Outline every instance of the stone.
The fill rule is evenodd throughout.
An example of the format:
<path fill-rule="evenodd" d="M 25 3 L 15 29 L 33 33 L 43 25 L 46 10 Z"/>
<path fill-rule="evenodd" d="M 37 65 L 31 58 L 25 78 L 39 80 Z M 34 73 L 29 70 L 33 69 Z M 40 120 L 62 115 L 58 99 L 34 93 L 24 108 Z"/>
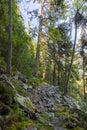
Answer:
<path fill-rule="evenodd" d="M 13 77 L 15 82 L 19 81 L 18 80 L 18 75 L 16 75 Z"/>
<path fill-rule="evenodd" d="M 6 75 L 1 75 L 0 77 L 0 81 L 1 81 L 7 84 L 9 86 L 7 87 L 12 87 L 14 89 L 16 88 L 14 86 Z"/>
<path fill-rule="evenodd" d="M 28 83 L 28 79 L 27 78 L 24 74 L 20 73 L 19 72 L 18 79 L 25 83 Z"/>
<path fill-rule="evenodd" d="M 28 128 L 24 129 L 26 130 L 37 130 L 37 128 L 35 127 L 30 127 Z"/>
<path fill-rule="evenodd" d="M 80 106 L 76 100 L 68 96 L 64 96 L 62 102 L 63 100 L 63 104 L 65 104 L 66 105 L 67 104 L 70 108 L 77 107 L 75 108 L 80 109 Z"/>
<path fill-rule="evenodd" d="M 59 127 L 55 127 L 54 130 L 67 130 L 65 128 Z"/>
<path fill-rule="evenodd" d="M 54 118 L 55 114 L 51 112 L 49 114 L 49 118 Z"/>
<path fill-rule="evenodd" d="M 23 83 L 22 86 L 26 91 L 28 88 L 29 88 L 27 84 Z"/>
<path fill-rule="evenodd" d="M 17 93 L 15 97 L 15 101 L 21 106 L 23 107 L 25 111 L 33 113 L 34 111 L 34 106 L 29 97 L 25 97 L 20 95 Z"/>

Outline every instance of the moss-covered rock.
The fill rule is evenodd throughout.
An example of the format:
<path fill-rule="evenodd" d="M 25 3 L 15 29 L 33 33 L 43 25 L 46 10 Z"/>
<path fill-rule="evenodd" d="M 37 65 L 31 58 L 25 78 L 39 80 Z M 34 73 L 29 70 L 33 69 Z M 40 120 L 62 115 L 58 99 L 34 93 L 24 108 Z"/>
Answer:
<path fill-rule="evenodd" d="M 5 83 L 1 81 L 0 82 L 0 100 L 4 102 L 6 104 L 11 104 L 13 99 L 15 95 L 15 91 L 10 85 L 5 82 Z"/>
<path fill-rule="evenodd" d="M 27 120 L 29 121 L 16 122 L 15 122 L 10 126 L 9 130 L 25 130 L 25 129 L 33 126 L 34 128 L 35 125 L 33 121 L 31 120 Z"/>
<path fill-rule="evenodd" d="M 86 104 L 85 107 L 85 111 L 81 108 L 77 101 L 68 96 L 62 96 L 57 87 L 46 85 L 48 86 L 42 86 L 37 88 L 27 89 L 28 85 L 21 80 L 22 79 L 18 79 L 15 81 L 13 77 L 3 76 L 4 75 L 0 76 L 0 118 L 1 116 L 0 122 L 0 126 L 5 130 L 34 130 L 35 127 L 35 130 L 87 130 L 87 121 Z"/>

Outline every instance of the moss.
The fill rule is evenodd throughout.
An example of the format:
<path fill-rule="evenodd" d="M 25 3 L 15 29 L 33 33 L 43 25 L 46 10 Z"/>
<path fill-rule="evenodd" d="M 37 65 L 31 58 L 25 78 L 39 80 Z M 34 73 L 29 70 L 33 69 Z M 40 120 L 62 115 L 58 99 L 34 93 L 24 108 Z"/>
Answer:
<path fill-rule="evenodd" d="M 12 87 L 7 84 L 0 81 L 0 96 L 1 94 L 0 98 L 3 102 L 7 104 L 11 104 L 12 102 L 12 100 L 15 95 L 15 90 L 12 88 L 10 88 Z"/>
<path fill-rule="evenodd" d="M 22 109 L 17 105 L 18 106 L 15 105 L 13 109 L 14 109 L 14 111 L 19 119 L 21 121 L 28 120 L 28 116 L 27 118 L 26 114 L 23 109 Z"/>
<path fill-rule="evenodd" d="M 37 126 L 38 130 L 54 130 L 53 126 L 50 126 L 51 122 L 49 117 L 49 113 L 45 112 L 43 113 L 38 117 L 37 122 L 38 120 Z"/>
<path fill-rule="evenodd" d="M 51 126 L 46 125 L 38 124 L 38 128 L 37 126 L 38 130 L 53 130 L 55 129 Z"/>
<path fill-rule="evenodd" d="M 35 88 L 37 87 L 43 82 L 41 78 L 34 78 L 36 77 L 32 78 L 32 80 L 30 81 L 31 87 L 32 85 L 34 89 Z"/>
<path fill-rule="evenodd" d="M 76 127 L 72 130 L 84 130 L 84 129 L 80 127 Z"/>
<path fill-rule="evenodd" d="M 35 125 L 32 120 L 27 120 L 29 121 L 16 122 L 15 122 L 10 126 L 9 130 L 24 130 L 24 129 L 32 126 L 36 126 Z"/>
<path fill-rule="evenodd" d="M 19 94 L 25 97 L 28 96 L 28 92 L 20 85 L 23 84 L 22 81 L 19 80 L 16 82 L 15 83 L 13 79 L 12 82 L 14 85 L 16 89 Z"/>
<path fill-rule="evenodd" d="M 20 106 L 16 104 L 13 104 L 13 108 L 12 106 L 14 112 L 12 113 L 10 113 L 9 117 L 10 117 L 8 121 L 9 127 L 9 129 L 7 130 L 23 130 L 28 127 L 29 127 L 33 126 L 31 127 L 35 126 L 34 122 L 31 120 L 29 118 L 22 108 L 18 107 Z"/>
<path fill-rule="evenodd" d="M 33 103 L 30 101 L 29 100 L 26 104 L 30 111 L 34 112 L 35 111 L 35 107 Z"/>

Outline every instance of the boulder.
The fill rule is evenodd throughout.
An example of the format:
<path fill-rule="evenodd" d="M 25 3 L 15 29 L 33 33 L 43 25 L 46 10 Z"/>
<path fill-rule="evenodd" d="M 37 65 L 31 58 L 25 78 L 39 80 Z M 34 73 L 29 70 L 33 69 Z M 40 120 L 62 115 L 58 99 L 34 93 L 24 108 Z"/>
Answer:
<path fill-rule="evenodd" d="M 25 83 L 28 83 L 28 81 L 27 77 L 23 74 L 19 72 L 18 79 Z"/>
<path fill-rule="evenodd" d="M 9 78 L 5 75 L 1 75 L 0 78 L 0 82 L 1 80 L 4 84 L 5 83 L 12 88 L 15 89 L 14 85 L 12 84 Z"/>
<path fill-rule="evenodd" d="M 29 112 L 34 113 L 35 111 L 34 104 L 32 103 L 29 97 L 25 97 L 20 95 L 17 93 L 14 99 L 15 99 L 16 103 L 18 103 L 24 110 L 25 111 L 28 113 L 31 113 Z"/>

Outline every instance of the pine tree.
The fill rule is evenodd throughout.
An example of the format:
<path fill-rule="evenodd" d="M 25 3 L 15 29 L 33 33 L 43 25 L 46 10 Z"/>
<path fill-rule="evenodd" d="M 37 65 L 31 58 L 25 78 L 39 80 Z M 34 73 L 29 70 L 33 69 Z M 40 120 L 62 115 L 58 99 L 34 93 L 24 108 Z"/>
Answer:
<path fill-rule="evenodd" d="M 7 64 L 7 73 L 10 74 L 11 74 L 12 64 L 12 0 L 9 0 L 9 32 L 8 45 L 8 51 Z"/>

